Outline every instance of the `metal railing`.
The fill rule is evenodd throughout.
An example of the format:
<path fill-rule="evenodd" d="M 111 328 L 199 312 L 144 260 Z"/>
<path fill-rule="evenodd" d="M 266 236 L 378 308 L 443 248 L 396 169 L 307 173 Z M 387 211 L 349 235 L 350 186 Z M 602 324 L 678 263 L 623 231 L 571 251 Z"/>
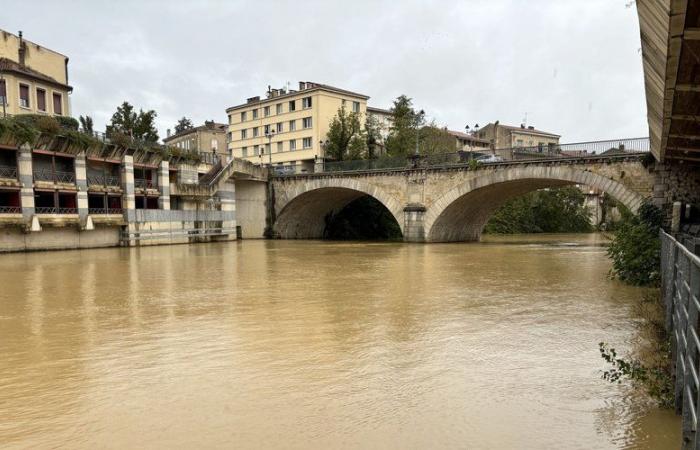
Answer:
<path fill-rule="evenodd" d="M 21 214 L 22 212 L 22 208 L 18 206 L 0 206 L 0 214 Z"/>
<path fill-rule="evenodd" d="M 142 189 L 155 189 L 153 180 L 141 179 L 136 179 L 135 178 L 134 183 L 135 188 Z"/>
<path fill-rule="evenodd" d="M 661 259 L 662 291 L 666 314 L 666 325 L 670 335 L 675 372 L 675 387 L 674 392 L 676 413 L 682 415 L 683 449 L 700 449 L 700 439 L 697 435 L 698 421 L 698 411 L 700 407 L 700 399 L 698 395 L 700 384 L 698 377 L 700 370 L 700 340 L 698 332 L 700 305 L 700 258 L 671 236 L 661 230 Z"/>
<path fill-rule="evenodd" d="M 114 176 L 91 175 L 87 175 L 87 182 L 88 186 L 102 186 L 121 187 L 121 181 L 120 177 Z"/>
<path fill-rule="evenodd" d="M 119 215 L 123 214 L 123 209 L 121 208 L 89 208 L 88 213 L 92 215 Z"/>
<path fill-rule="evenodd" d="M 16 179 L 18 178 L 18 174 L 17 167 L 9 166 L 0 166 L 0 178 L 7 178 Z"/>
<path fill-rule="evenodd" d="M 45 169 L 33 170 L 34 181 L 45 181 L 57 183 L 63 183 L 70 184 L 75 183 L 75 174 L 72 172 L 54 171 Z"/>
<path fill-rule="evenodd" d="M 78 214 L 77 208 L 57 207 L 38 207 L 34 209 L 36 214 Z"/>
<path fill-rule="evenodd" d="M 541 145 L 530 147 L 519 147 L 495 149 L 479 149 L 479 151 L 463 151 L 431 154 L 424 156 L 398 156 L 394 157 L 384 156 L 375 159 L 365 160 L 333 161 L 324 161 L 322 172 L 368 171 L 373 170 L 421 168 L 433 168 L 469 165 L 473 159 L 484 165 L 557 159 L 574 159 L 588 157 L 617 157 L 621 155 L 627 155 L 645 153 L 650 151 L 650 145 L 649 138 L 626 138 L 624 139 L 584 142 L 578 143 Z M 275 172 L 275 176 L 290 176 L 296 174 Z"/>

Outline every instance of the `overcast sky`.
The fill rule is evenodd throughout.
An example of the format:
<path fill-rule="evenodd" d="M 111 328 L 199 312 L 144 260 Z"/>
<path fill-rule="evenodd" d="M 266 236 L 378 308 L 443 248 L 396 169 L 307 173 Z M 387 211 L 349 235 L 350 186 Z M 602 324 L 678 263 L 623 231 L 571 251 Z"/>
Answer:
<path fill-rule="evenodd" d="M 70 57 L 69 70 L 73 115 L 88 114 L 94 117 L 97 129 L 102 129 L 119 103 L 126 99 L 137 107 L 156 110 L 161 137 L 183 114 L 198 124 L 207 119 L 226 122 L 225 108 L 244 102 L 247 97 L 264 94 L 268 85 L 282 88 L 288 81 L 294 87 L 299 80 L 320 82 L 366 94 L 372 106 L 388 108 L 395 97 L 405 93 L 437 123 L 456 130 L 497 120 L 518 126 L 527 116 L 527 124 L 562 135 L 562 142 L 567 142 L 648 135 L 638 20 L 635 7 L 627 5 L 631 0 L 581 0 L 341 1 L 57 1 L 3 0 L 0 28 L 15 33 L 22 29 L 26 38 Z"/>

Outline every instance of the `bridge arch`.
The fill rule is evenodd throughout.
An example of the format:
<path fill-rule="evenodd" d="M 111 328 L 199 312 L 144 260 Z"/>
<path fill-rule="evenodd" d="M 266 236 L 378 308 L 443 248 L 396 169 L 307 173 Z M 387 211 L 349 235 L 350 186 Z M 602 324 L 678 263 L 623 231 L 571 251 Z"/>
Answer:
<path fill-rule="evenodd" d="M 528 165 L 514 168 L 510 167 L 503 170 L 496 169 L 488 173 L 469 180 L 450 190 L 435 201 L 426 211 L 424 225 L 427 241 L 434 242 L 473 241 L 478 240 L 484 227 L 494 212 L 508 200 L 538 189 L 576 184 L 591 186 L 607 193 L 634 212 L 638 210 L 644 200 L 642 196 L 621 183 L 610 178 L 589 171 L 561 165 L 555 166 Z"/>
<path fill-rule="evenodd" d="M 289 190 L 282 189 L 275 203 L 276 219 L 273 226 L 274 236 L 285 239 L 318 239 L 323 237 L 327 218 L 331 214 L 339 212 L 351 202 L 366 195 L 375 199 L 387 209 L 398 223 L 402 233 L 404 233 L 403 206 L 400 201 L 382 189 L 359 179 L 351 178 L 319 178 L 307 180 L 303 183 L 294 184 Z M 278 195 L 277 189 L 275 195 Z"/>

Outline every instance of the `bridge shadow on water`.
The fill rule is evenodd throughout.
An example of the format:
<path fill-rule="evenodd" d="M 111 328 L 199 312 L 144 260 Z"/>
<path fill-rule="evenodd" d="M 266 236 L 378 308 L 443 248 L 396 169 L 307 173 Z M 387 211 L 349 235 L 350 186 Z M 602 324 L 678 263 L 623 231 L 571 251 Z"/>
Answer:
<path fill-rule="evenodd" d="M 402 241 L 403 237 L 400 226 L 389 210 L 377 200 L 368 194 L 352 201 L 339 211 L 330 212 L 325 217 L 325 224 L 323 239 L 334 240 L 386 241 Z"/>

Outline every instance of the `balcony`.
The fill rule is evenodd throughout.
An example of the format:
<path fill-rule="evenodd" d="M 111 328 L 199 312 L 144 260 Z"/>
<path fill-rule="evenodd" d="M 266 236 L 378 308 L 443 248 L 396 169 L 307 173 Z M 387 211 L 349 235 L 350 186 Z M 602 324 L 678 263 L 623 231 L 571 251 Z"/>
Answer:
<path fill-rule="evenodd" d="M 88 211 L 90 215 L 119 215 L 123 214 L 123 209 L 121 208 L 89 208 L 89 210 Z"/>
<path fill-rule="evenodd" d="M 71 207 L 35 207 L 35 214 L 53 214 L 74 215 L 78 214 L 77 208 Z"/>
<path fill-rule="evenodd" d="M 45 169 L 33 170 L 34 181 L 38 181 L 58 183 L 65 184 L 75 184 L 75 174 L 72 172 L 54 171 Z"/>
<path fill-rule="evenodd" d="M 134 181 L 134 185 L 136 189 L 157 189 L 157 185 L 155 184 L 153 180 L 143 179 L 135 179 Z"/>
<path fill-rule="evenodd" d="M 0 214 L 21 214 L 22 212 L 22 208 L 18 206 L 0 206 Z"/>
<path fill-rule="evenodd" d="M 106 176 L 98 175 L 92 176 L 88 175 L 87 178 L 87 183 L 89 187 L 121 187 L 121 181 L 120 177 L 116 176 Z"/>
<path fill-rule="evenodd" d="M 17 180 L 16 179 L 18 178 L 18 174 L 17 167 L 13 166 L 6 166 L 0 165 L 0 178 L 13 179 Z"/>

